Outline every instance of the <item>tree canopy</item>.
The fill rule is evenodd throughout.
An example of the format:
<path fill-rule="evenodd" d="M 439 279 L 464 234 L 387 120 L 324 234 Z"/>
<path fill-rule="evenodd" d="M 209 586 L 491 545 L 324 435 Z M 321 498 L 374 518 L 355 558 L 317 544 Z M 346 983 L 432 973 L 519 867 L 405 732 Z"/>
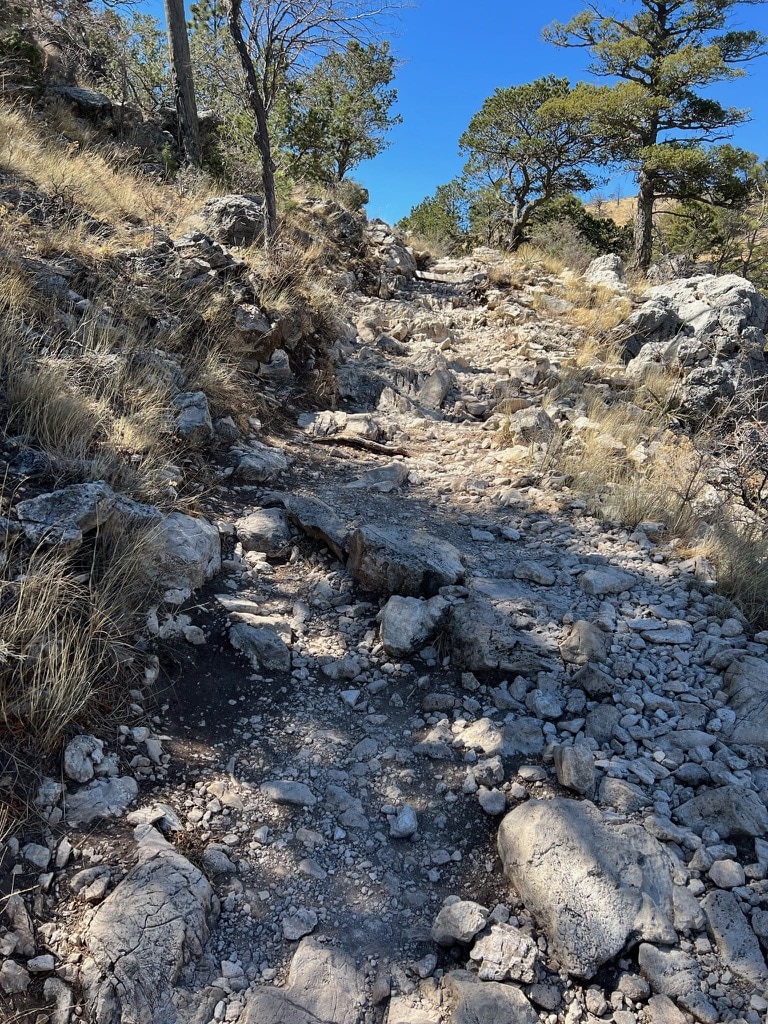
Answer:
<path fill-rule="evenodd" d="M 735 156 L 737 151 L 719 152 L 717 144 L 729 136 L 731 129 L 748 118 L 748 111 L 722 105 L 706 89 L 744 74 L 743 64 L 765 53 L 766 38 L 758 31 L 728 29 L 728 20 L 735 6 L 755 5 L 765 0 L 617 0 L 618 10 L 595 2 L 564 25 L 556 22 L 545 31 L 545 38 L 560 46 L 585 48 L 591 55 L 590 72 L 596 76 L 619 80 L 611 85 L 580 86 L 573 99 L 613 158 L 631 168 L 638 176 L 638 201 L 635 228 L 635 261 L 644 270 L 650 263 L 652 251 L 652 218 L 654 203 L 662 196 L 681 198 L 697 190 L 712 202 L 727 204 L 743 198 L 745 156 Z"/>
<path fill-rule="evenodd" d="M 590 133 L 590 113 L 570 101 L 571 89 L 567 79 L 548 76 L 524 85 L 497 89 L 484 103 L 460 139 L 460 146 L 467 156 L 464 176 L 478 191 L 490 188 L 496 206 L 495 215 L 500 240 L 513 249 L 522 241 L 526 227 L 537 207 L 559 195 L 591 188 L 595 180 L 587 168 L 595 160 L 595 144 Z"/>

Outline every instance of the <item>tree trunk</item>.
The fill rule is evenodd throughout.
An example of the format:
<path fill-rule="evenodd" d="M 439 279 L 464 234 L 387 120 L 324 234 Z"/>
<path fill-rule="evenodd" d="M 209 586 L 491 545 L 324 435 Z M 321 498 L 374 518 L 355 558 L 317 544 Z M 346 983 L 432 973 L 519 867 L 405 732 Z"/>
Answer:
<path fill-rule="evenodd" d="M 180 141 L 186 160 L 194 166 L 201 166 L 201 151 L 198 118 L 194 89 L 191 60 L 184 8 L 184 0 L 165 0 L 165 6 L 177 116 L 178 116 Z"/>
<path fill-rule="evenodd" d="M 645 272 L 651 264 L 653 243 L 653 212 L 655 196 L 654 182 L 650 175 L 641 169 L 638 181 L 638 191 L 636 212 L 634 226 L 634 262 L 637 268 Z"/>
<path fill-rule="evenodd" d="M 254 64 L 244 38 L 240 21 L 241 13 L 241 0 L 230 0 L 228 21 L 231 35 L 246 77 L 246 86 L 250 104 L 256 123 L 254 138 L 260 156 L 265 205 L 265 244 L 269 245 L 277 230 L 277 205 L 274 173 L 275 166 L 271 153 L 268 119 Z"/>

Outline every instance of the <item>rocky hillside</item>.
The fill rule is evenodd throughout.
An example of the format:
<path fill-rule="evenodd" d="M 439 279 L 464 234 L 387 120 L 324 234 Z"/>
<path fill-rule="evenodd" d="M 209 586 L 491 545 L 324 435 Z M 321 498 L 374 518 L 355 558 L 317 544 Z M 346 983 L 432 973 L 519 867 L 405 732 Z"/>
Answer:
<path fill-rule="evenodd" d="M 17 820 L 26 793 L 28 812 L 4 840 L 0 929 L 2 1018 L 109 1024 L 380 1024 L 596 1024 L 764 1023 L 768 1006 L 768 697 L 762 423 L 768 300 L 747 281 L 661 267 L 657 284 L 628 284 L 617 258 L 600 259 L 583 278 L 526 254 L 510 259 L 484 249 L 463 260 L 426 261 L 386 227 L 325 197 L 305 198 L 272 256 L 259 248 L 260 203 L 252 197 L 169 196 L 154 184 L 145 210 L 162 204 L 166 224 L 100 219 L 73 232 L 41 171 L 3 165 L 3 320 L 5 577 L 2 584 L 4 793 Z"/>

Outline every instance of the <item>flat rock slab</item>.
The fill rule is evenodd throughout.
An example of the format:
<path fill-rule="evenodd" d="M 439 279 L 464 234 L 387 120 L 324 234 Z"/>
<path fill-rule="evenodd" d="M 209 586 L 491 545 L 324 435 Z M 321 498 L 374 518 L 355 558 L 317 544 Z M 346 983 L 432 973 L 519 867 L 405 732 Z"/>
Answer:
<path fill-rule="evenodd" d="M 277 631 L 269 626 L 256 625 L 252 622 L 239 622 L 232 626 L 229 633 L 231 645 L 246 656 L 257 670 L 272 672 L 289 672 L 291 667 L 291 656 L 290 651 L 284 640 Z M 248 616 L 252 620 L 258 620 L 258 616 Z"/>
<path fill-rule="evenodd" d="M 477 595 L 464 602 L 455 605 L 451 611 L 448 624 L 456 666 L 472 672 L 500 671 L 518 674 L 536 673 L 546 666 L 550 653 L 539 639 L 534 635 L 515 628 L 503 610 L 481 595 Z"/>
<path fill-rule="evenodd" d="M 450 1024 L 538 1024 L 539 1016 L 520 989 L 512 985 L 481 981 L 476 976 L 465 971 L 453 971 L 444 977 L 444 993 L 451 1007 Z"/>
<path fill-rule="evenodd" d="M 348 569 L 355 580 L 367 589 L 378 593 L 433 597 L 441 587 L 453 585 L 463 578 L 464 570 L 459 551 L 450 543 L 421 532 L 399 527 L 364 526 L 353 533 L 349 541 Z"/>
<path fill-rule="evenodd" d="M 279 780 L 262 784 L 260 788 L 265 795 L 276 803 L 307 807 L 313 807 L 318 801 L 306 784 L 285 780 Z"/>
<path fill-rule="evenodd" d="M 364 994 L 364 983 L 355 967 L 353 959 L 337 950 L 322 946 L 309 937 L 301 941 L 292 961 L 287 986 L 281 989 L 266 987 L 258 989 L 250 995 L 240 1018 L 241 1024 L 357 1024 L 360 1004 Z"/>
<path fill-rule="evenodd" d="M 707 930 L 713 939 L 724 962 L 734 974 L 765 992 L 768 979 L 768 967 L 761 951 L 759 942 L 742 911 L 738 901 L 732 892 L 725 891 L 710 891 L 701 902 L 707 919 Z"/>
<path fill-rule="evenodd" d="M 677 821 L 700 834 L 707 825 L 716 830 L 722 838 L 740 834 L 761 838 L 768 834 L 768 811 L 757 793 L 740 786 L 729 785 L 699 792 L 695 797 L 681 805 L 674 811 Z"/>
<path fill-rule="evenodd" d="M 512 811 L 503 820 L 498 833 L 498 846 L 504 869 L 526 905 L 546 933 L 552 950 L 568 973 L 590 979 L 602 965 L 639 940 L 675 942 L 677 937 L 671 923 L 674 862 L 658 842 L 639 826 L 608 827 L 593 804 L 558 798 L 549 801 L 531 800 Z"/>
<path fill-rule="evenodd" d="M 135 779 L 130 776 L 114 778 L 98 779 L 67 797 L 66 806 L 66 817 L 70 825 L 88 824 L 98 818 L 106 818 L 120 816 L 138 795 L 138 786 Z"/>
<path fill-rule="evenodd" d="M 695 1019 L 703 1024 L 718 1024 L 720 1018 L 718 1013 L 703 993 L 700 986 L 701 978 L 696 960 L 689 954 L 679 949 L 664 949 L 645 943 L 639 947 L 638 960 L 641 973 L 648 980 L 654 991 L 671 999 L 693 1015 Z"/>
<path fill-rule="evenodd" d="M 579 580 L 581 588 L 586 594 L 597 596 L 613 595 L 631 591 L 637 586 L 638 582 L 637 578 L 629 573 L 617 568 L 607 566 L 602 568 L 587 570 Z"/>
<path fill-rule="evenodd" d="M 727 735 L 731 743 L 768 747 L 768 664 L 764 659 L 751 656 L 746 656 L 732 662 L 724 675 L 725 687 L 729 697 L 729 705 L 736 715 L 736 720 Z"/>
<path fill-rule="evenodd" d="M 176 1019 L 172 991 L 185 964 L 194 957 L 200 956 L 218 912 L 218 901 L 207 879 L 151 826 L 138 826 L 139 861 L 96 911 L 84 936 L 86 951 L 81 970 L 81 982 L 93 1024 L 123 1024 L 126 1020 L 145 1024 L 165 1024 Z"/>
<path fill-rule="evenodd" d="M 319 499 L 296 495 L 290 495 L 283 498 L 285 508 L 292 521 L 308 536 L 325 544 L 336 556 L 340 561 L 345 562 L 347 554 L 349 531 L 333 509 Z"/>

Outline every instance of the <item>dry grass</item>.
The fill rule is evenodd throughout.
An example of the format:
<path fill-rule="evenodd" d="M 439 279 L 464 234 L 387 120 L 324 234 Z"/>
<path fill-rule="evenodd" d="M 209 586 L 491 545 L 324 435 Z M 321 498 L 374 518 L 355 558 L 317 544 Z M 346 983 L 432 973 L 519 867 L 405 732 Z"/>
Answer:
<path fill-rule="evenodd" d="M 152 590 L 150 578 L 153 563 L 150 533 L 105 527 L 91 548 L 72 554 L 39 548 L 27 556 L 11 549 L 0 574 L 0 721 L 9 744 L 30 745 L 44 754 L 53 751 L 71 725 L 92 723 L 119 705 L 127 692 L 127 680 L 141 673 L 131 643 L 143 608 Z"/>
<path fill-rule="evenodd" d="M 699 550 L 709 558 L 716 568 L 718 591 L 737 605 L 749 621 L 758 628 L 768 628 L 768 538 L 763 524 L 757 522 L 747 525 L 736 524 L 721 517 L 707 533 Z"/>
<path fill-rule="evenodd" d="M 182 222 L 200 201 L 200 197 L 190 193 L 182 197 L 177 190 L 136 173 L 129 167 L 118 164 L 111 156 L 90 145 L 91 137 L 71 116 L 55 106 L 50 111 L 55 120 L 66 120 L 64 137 L 52 138 L 55 126 L 38 126 L 24 108 L 0 103 L 0 169 L 30 181 L 63 211 L 67 212 L 66 227 L 59 223 L 59 229 L 82 234 L 82 217 L 90 217 L 114 227 L 156 222 L 161 216 L 166 227 Z"/>
<path fill-rule="evenodd" d="M 44 449 L 64 477 L 104 480 L 116 489 L 125 491 L 140 500 L 162 502 L 166 488 L 165 473 L 174 453 L 170 427 L 171 406 L 168 388 L 153 378 L 150 367 L 136 366 L 129 353 L 117 352 L 109 332 L 101 329 L 98 317 L 81 323 L 77 331 L 57 348 L 38 355 L 31 344 L 29 328 L 22 319 L 9 317 L 0 322 L 0 375 L 5 387 L 7 431 L 24 436 Z"/>

